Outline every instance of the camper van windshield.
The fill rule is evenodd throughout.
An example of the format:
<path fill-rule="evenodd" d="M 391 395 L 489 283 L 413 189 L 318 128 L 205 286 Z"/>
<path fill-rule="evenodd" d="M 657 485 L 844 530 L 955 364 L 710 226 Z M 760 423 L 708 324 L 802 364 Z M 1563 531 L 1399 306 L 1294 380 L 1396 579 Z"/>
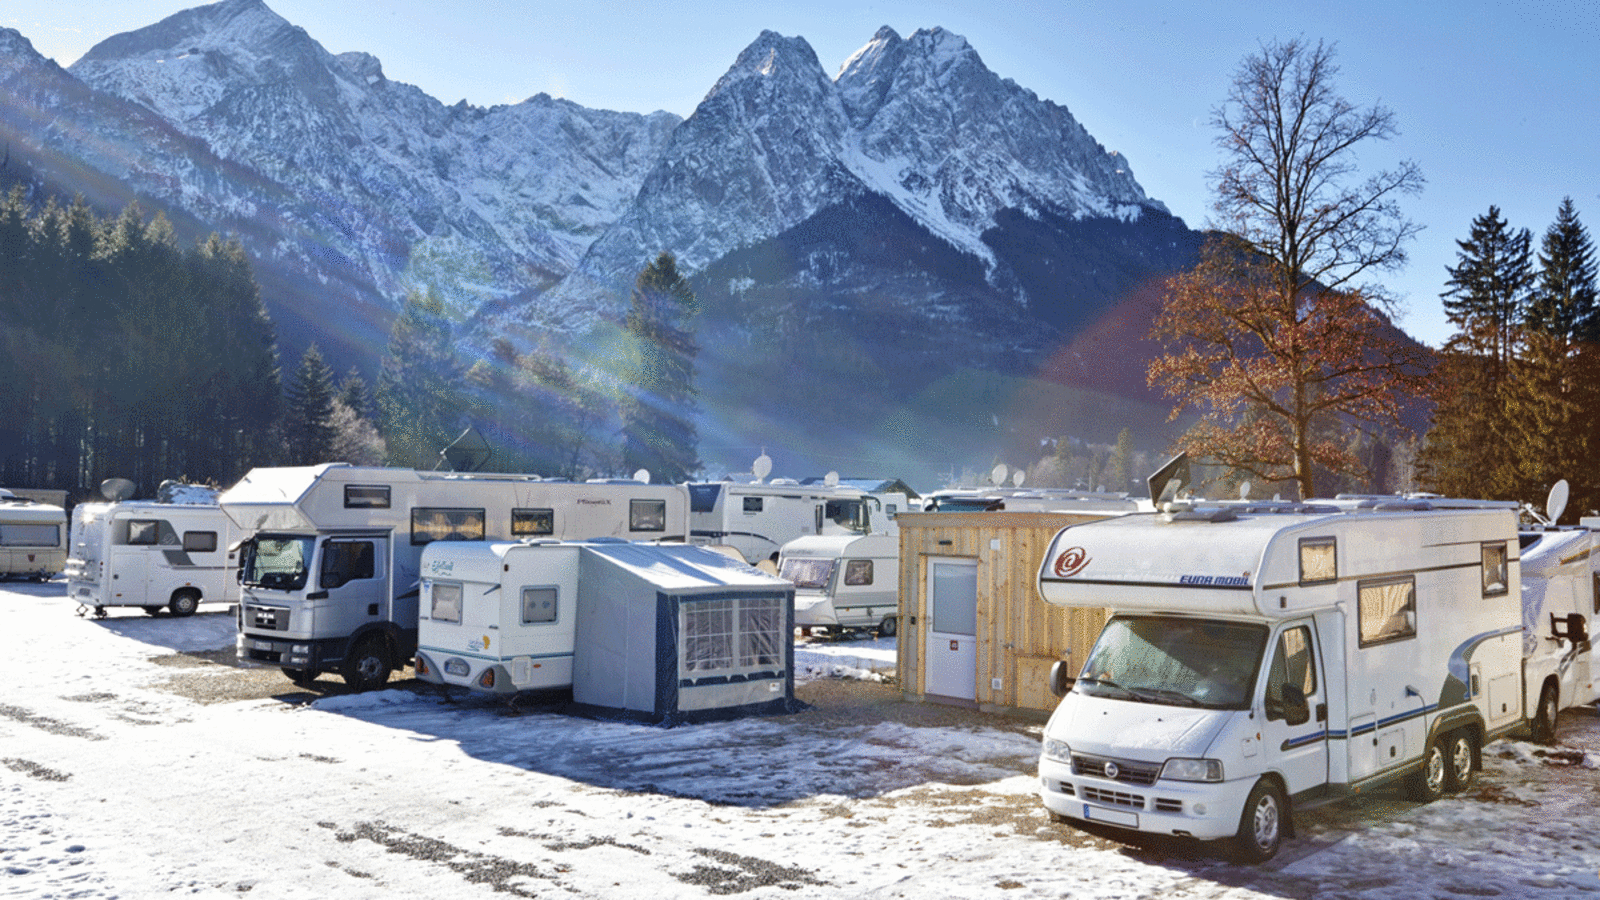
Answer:
<path fill-rule="evenodd" d="M 859 499 L 831 500 L 826 501 L 825 516 L 835 524 L 856 533 L 866 534 L 870 532 L 870 520 L 867 502 Z"/>
<path fill-rule="evenodd" d="M 1074 689 L 1085 694 L 1166 705 L 1227 709 L 1246 709 L 1250 705 L 1253 685 L 1269 632 L 1262 624 L 1162 616 L 1116 616 L 1106 624 Z"/>
<path fill-rule="evenodd" d="M 253 547 L 246 557 L 241 576 L 242 583 L 250 586 L 284 590 L 298 590 L 305 587 L 308 573 L 307 565 L 312 553 L 314 539 L 310 537 L 275 535 L 259 535 L 252 541 Z"/>
<path fill-rule="evenodd" d="M 829 558 L 801 557 L 790 557 L 783 560 L 779 577 L 789 581 L 799 589 L 826 589 L 837 561 Z"/>

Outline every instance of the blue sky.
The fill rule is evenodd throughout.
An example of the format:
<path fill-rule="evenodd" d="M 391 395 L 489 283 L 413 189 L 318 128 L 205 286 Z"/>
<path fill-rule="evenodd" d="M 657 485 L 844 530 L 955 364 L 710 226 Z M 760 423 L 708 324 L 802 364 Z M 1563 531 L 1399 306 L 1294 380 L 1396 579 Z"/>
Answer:
<path fill-rule="evenodd" d="M 939 25 L 965 37 L 993 71 L 1067 108 L 1105 147 L 1124 153 L 1145 191 L 1197 228 L 1210 218 L 1209 173 L 1219 161 L 1209 120 L 1240 60 L 1265 40 L 1298 36 L 1337 44 L 1340 93 L 1360 106 L 1381 102 L 1393 110 L 1401 132 L 1394 141 L 1364 149 L 1359 162 L 1370 170 L 1406 157 L 1416 161 L 1429 181 L 1423 195 L 1406 202 L 1407 214 L 1424 227 L 1405 270 L 1378 278 L 1401 302 L 1397 319 L 1411 334 L 1436 347 L 1451 334 L 1438 297 L 1472 219 L 1496 204 L 1511 224 L 1542 236 L 1563 197 L 1571 196 L 1592 237 L 1600 241 L 1600 3 L 1570 0 L 1559 2 L 1370 2 L 1147 2 L 1143 0 L 957 0 L 822 2 L 723 0 L 685 4 L 612 0 L 463 0 L 448 4 L 413 0 L 267 0 L 268 6 L 333 52 L 364 51 L 379 57 L 389 78 L 416 85 L 445 103 L 512 104 L 542 91 L 595 108 L 644 112 L 663 109 L 687 116 L 743 49 L 764 29 L 807 39 L 830 74 L 884 24 L 905 35 Z M 96 42 L 198 4 L 179 0 L 5 0 L 0 25 L 20 30 L 42 54 L 68 66 Z"/>

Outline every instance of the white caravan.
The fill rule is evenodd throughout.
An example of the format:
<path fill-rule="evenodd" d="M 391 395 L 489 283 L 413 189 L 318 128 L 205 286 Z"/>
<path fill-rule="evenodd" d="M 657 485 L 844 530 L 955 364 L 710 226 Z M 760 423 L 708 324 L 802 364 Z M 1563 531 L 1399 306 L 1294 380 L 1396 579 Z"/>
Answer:
<path fill-rule="evenodd" d="M 897 634 L 899 591 L 899 536 L 882 534 L 864 535 L 851 534 L 800 537 L 782 546 L 777 574 L 795 585 L 795 626 L 846 630 L 854 628 L 876 629 L 882 637 Z"/>
<path fill-rule="evenodd" d="M 1237 855 L 1253 862 L 1270 858 L 1293 829 L 1291 807 L 1345 798 L 1399 778 L 1417 800 L 1465 789 L 1478 769 L 1483 744 L 1524 725 L 1516 504 L 1468 501 L 1406 502 L 1390 498 L 1304 504 L 1171 504 L 1166 512 L 1123 516 L 1071 526 L 1058 533 L 1041 564 L 1038 585 L 1044 599 L 1060 605 L 1109 608 L 1112 614 L 1069 691 L 1066 665 L 1058 663 L 1051 681 L 1062 699 L 1046 727 L 1039 765 L 1040 794 L 1052 817 L 1203 839 L 1232 839 Z"/>
<path fill-rule="evenodd" d="M 882 502 L 862 490 L 834 485 L 802 485 L 790 478 L 761 483 L 719 482 L 692 483 L 687 486 L 690 494 L 690 541 L 695 544 L 735 547 L 748 563 L 777 562 L 781 548 L 792 539 L 807 535 L 897 533 L 897 528 L 884 512 Z"/>
<path fill-rule="evenodd" d="M 220 506 L 249 537 L 240 562 L 242 585 L 237 655 L 241 662 L 279 666 L 291 680 L 306 684 L 324 672 L 336 672 L 357 689 L 375 688 L 412 658 L 417 642 L 419 560 L 424 547 L 437 540 L 478 541 L 489 539 L 610 537 L 683 541 L 688 529 L 688 491 L 681 485 L 652 485 L 635 481 L 572 483 L 524 475 L 434 472 L 332 463 L 318 466 L 256 469 L 219 497 Z"/>
<path fill-rule="evenodd" d="M 21 577 L 43 582 L 64 569 L 67 553 L 67 517 L 63 507 L 19 497 L 11 491 L 0 488 L 0 578 Z"/>
<path fill-rule="evenodd" d="M 791 584 L 708 548 L 684 545 L 601 540 L 597 541 L 435 542 L 422 552 L 422 589 L 416 671 L 421 681 L 502 695 L 570 687 L 577 702 L 616 711 L 632 711 L 660 721 L 694 718 L 718 712 L 792 702 Z"/>
<path fill-rule="evenodd" d="M 107 607 L 138 606 L 151 616 L 166 608 L 175 616 L 191 616 L 202 602 L 235 603 L 239 598 L 234 547 L 238 531 L 218 505 L 123 500 L 113 502 L 80 504 L 73 509 L 69 558 L 66 563 L 67 597 L 77 603 L 80 616 L 90 612 L 103 619 Z"/>

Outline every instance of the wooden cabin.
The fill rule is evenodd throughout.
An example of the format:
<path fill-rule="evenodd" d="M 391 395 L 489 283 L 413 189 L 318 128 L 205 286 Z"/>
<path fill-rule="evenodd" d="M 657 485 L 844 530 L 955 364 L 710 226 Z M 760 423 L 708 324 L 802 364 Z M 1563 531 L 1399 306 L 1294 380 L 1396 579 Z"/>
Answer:
<path fill-rule="evenodd" d="M 1057 703 L 1049 688 L 1049 669 L 1058 660 L 1067 659 L 1076 668 L 1087 656 L 1108 614 L 1102 609 L 1068 609 L 1049 604 L 1038 594 L 1037 579 L 1042 558 L 1060 528 L 1104 517 L 1090 512 L 991 512 L 909 513 L 901 515 L 898 671 L 905 698 L 971 706 L 988 711 L 1050 712 Z"/>

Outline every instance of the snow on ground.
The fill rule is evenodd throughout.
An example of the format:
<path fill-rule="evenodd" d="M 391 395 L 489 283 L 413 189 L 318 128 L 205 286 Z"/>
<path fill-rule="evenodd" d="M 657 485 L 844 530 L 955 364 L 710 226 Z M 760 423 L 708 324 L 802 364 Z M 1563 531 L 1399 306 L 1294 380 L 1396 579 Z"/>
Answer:
<path fill-rule="evenodd" d="M 326 679 L 306 693 L 274 673 L 216 664 L 232 644 L 233 620 L 218 606 L 185 620 L 114 608 L 105 620 L 78 618 L 60 583 L 0 586 L 0 647 L 9 679 L 0 693 L 0 897 L 140 898 L 171 895 L 266 898 L 473 897 L 738 898 L 1199 898 L 1568 897 L 1600 894 L 1600 836 L 1594 826 L 1600 787 L 1600 718 L 1588 710 L 1565 716 L 1558 749 L 1507 741 L 1490 746 L 1480 784 L 1465 795 L 1422 807 L 1388 793 L 1299 815 L 1299 836 L 1268 866 L 1236 867 L 1206 848 L 1150 842 L 1131 847 L 1049 823 L 1033 790 L 1039 726 L 1030 720 L 902 701 L 890 686 L 843 678 L 893 667 L 894 640 L 801 643 L 796 658 L 809 708 L 799 714 L 665 729 L 571 717 L 534 705 L 514 714 L 498 701 L 445 699 L 407 683 L 359 696 Z"/>

